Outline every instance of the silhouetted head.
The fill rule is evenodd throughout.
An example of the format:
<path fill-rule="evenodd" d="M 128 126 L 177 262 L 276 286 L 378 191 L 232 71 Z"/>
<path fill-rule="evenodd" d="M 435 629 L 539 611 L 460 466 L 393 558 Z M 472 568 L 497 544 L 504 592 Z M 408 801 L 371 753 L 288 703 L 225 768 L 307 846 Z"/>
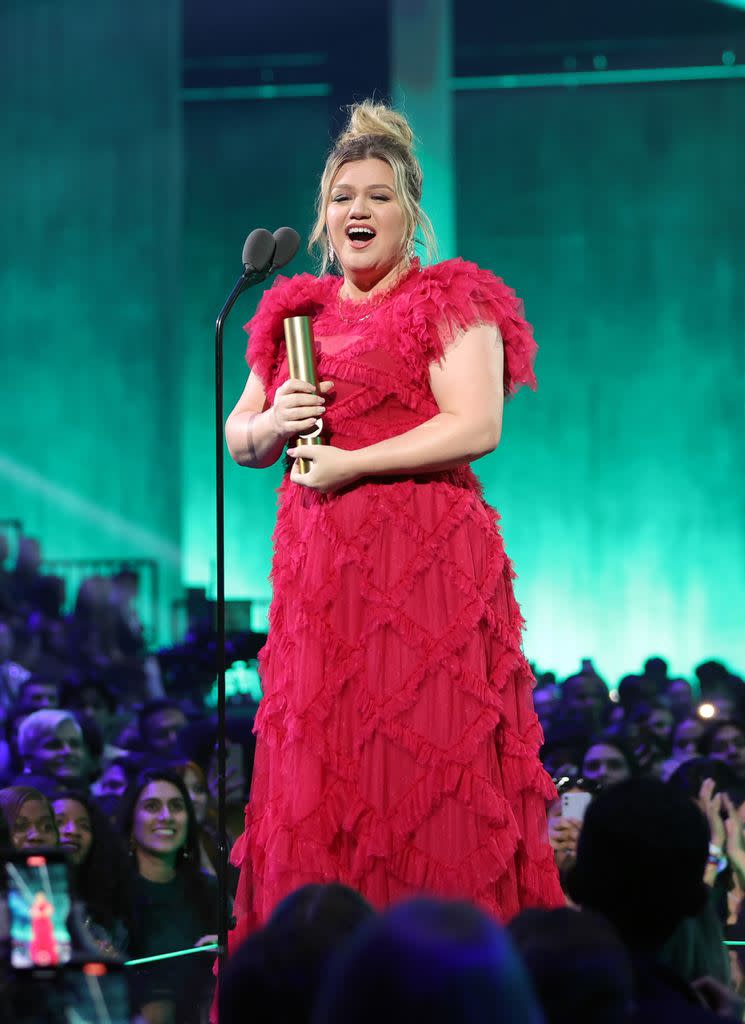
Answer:
<path fill-rule="evenodd" d="M 345 950 L 336 958 L 320 996 L 312 1024 L 410 1024 L 414 1021 L 425 1021 L 429 1024 L 490 1024 L 496 1021 L 518 1024 L 538 1024 L 544 1020 L 529 978 L 505 930 L 477 908 L 465 903 L 420 899 L 396 906 L 366 924 Z"/>
<path fill-rule="evenodd" d="M 327 885 L 311 884 L 301 887 L 278 904 L 264 928 L 248 937 L 230 959 L 221 978 L 219 993 L 219 1015 L 221 1022 L 242 1020 L 249 1005 L 252 1024 L 302 1024 L 310 1020 L 315 999 L 330 959 L 337 949 L 348 941 L 361 923 L 373 916 L 374 910 L 357 892 L 341 884 L 334 883 Z"/>
<path fill-rule="evenodd" d="M 703 877 L 708 855 L 709 826 L 702 812 L 689 797 L 668 784 L 649 779 L 637 779 L 619 783 L 600 793 L 588 807 L 577 847 L 576 862 L 567 879 L 569 894 L 576 904 L 605 914 L 629 947 L 638 950 L 657 950 L 684 918 L 698 913 L 707 899 Z"/>
<path fill-rule="evenodd" d="M 621 1024 L 628 1019 L 633 995 L 632 969 L 628 952 L 619 937 L 605 918 L 590 911 L 567 908 L 525 910 L 510 922 L 508 931 L 530 975 L 548 1024 Z"/>

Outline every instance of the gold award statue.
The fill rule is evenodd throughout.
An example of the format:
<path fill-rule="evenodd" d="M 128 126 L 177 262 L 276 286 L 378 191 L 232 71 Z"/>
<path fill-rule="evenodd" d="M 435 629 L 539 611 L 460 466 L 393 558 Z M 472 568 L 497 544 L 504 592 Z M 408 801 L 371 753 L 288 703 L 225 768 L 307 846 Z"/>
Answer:
<path fill-rule="evenodd" d="M 318 388 L 318 378 L 314 342 L 311 321 L 308 316 L 301 315 L 283 319 L 284 332 L 291 378 L 307 382 Z M 315 430 L 298 436 L 296 445 L 310 444 L 317 445 L 326 443 L 321 434 L 323 427 L 323 421 L 320 417 L 316 422 Z M 308 460 L 298 458 L 298 469 L 301 474 L 309 472 L 311 465 Z"/>

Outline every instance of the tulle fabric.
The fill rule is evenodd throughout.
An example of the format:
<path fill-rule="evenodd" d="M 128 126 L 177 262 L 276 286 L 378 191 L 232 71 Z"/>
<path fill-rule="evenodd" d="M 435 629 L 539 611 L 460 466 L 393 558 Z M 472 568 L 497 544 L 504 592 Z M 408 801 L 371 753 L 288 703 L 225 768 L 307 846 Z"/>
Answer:
<path fill-rule="evenodd" d="M 546 832 L 545 805 L 555 792 L 537 757 L 542 733 L 532 705 L 533 676 L 521 650 L 523 622 L 513 594 L 513 569 L 503 549 L 496 512 L 484 502 L 477 479 L 467 466 L 448 472 L 366 480 L 331 495 L 320 495 L 283 479 L 275 534 L 269 638 L 259 658 L 264 694 L 256 721 L 257 749 L 245 832 L 233 848 L 232 861 L 241 868 L 231 949 L 267 918 L 278 901 L 302 883 L 337 881 L 353 886 L 378 907 L 424 891 L 472 900 L 504 921 L 526 906 L 559 906 L 563 900 Z M 333 444 L 352 450 L 413 428 L 437 412 L 428 381 L 429 367 L 465 329 L 476 323 L 498 324 L 505 345 L 505 393 L 536 384 L 533 369 L 536 346 L 516 295 L 492 274 L 460 259 L 423 269 L 416 263 L 389 295 L 359 306 L 339 301 L 339 279 L 304 276 L 279 280 L 265 295 L 251 324 L 247 360 L 270 396 L 289 374 L 281 342 L 283 317 L 305 312 L 313 318 L 321 376 L 336 382 L 325 420 Z"/>

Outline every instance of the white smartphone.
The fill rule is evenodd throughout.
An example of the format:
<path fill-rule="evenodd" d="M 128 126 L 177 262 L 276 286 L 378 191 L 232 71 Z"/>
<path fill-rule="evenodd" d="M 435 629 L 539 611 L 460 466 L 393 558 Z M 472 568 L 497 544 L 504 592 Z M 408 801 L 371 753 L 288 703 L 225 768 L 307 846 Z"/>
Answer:
<path fill-rule="evenodd" d="M 561 793 L 561 812 L 563 818 L 570 818 L 583 821 L 586 809 L 592 798 L 592 794 L 579 791 Z"/>

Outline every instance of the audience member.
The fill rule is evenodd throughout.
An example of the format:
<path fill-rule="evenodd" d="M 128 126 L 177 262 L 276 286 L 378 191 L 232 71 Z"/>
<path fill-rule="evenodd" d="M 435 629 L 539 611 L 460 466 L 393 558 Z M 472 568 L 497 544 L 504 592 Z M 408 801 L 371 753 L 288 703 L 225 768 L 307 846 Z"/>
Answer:
<path fill-rule="evenodd" d="M 193 804 L 199 839 L 200 869 L 208 875 L 216 875 L 219 855 L 219 839 L 216 822 L 216 815 L 211 799 L 204 773 L 199 765 L 192 761 L 183 761 L 172 764 L 172 770 L 182 778 Z"/>
<path fill-rule="evenodd" d="M 419 899 L 393 907 L 362 925 L 355 936 L 336 954 L 320 993 L 313 1019 L 314 1024 L 410 1024 L 416 1020 L 431 1024 L 491 1024 L 495 1021 L 508 1021 L 512 1024 L 539 1024 L 544 1018 L 526 971 L 504 929 L 474 906 L 431 899 Z"/>
<path fill-rule="evenodd" d="M 8 709 L 16 700 L 21 683 L 32 674 L 14 658 L 15 639 L 10 624 L 4 621 L 0 621 L 0 709 Z"/>
<path fill-rule="evenodd" d="M 665 691 L 665 697 L 676 722 L 684 720 L 695 716 L 695 702 L 693 689 L 688 680 L 682 677 L 677 677 L 669 680 Z"/>
<path fill-rule="evenodd" d="M 264 927 L 244 941 L 229 961 L 220 983 L 219 1000 L 219 1019 L 226 1024 L 241 1021 L 249 1004 L 253 1024 L 273 1024 L 280 1021 L 289 1024 L 309 1024 L 314 1004 L 332 956 L 348 942 L 362 923 L 372 918 L 374 911 L 356 891 L 337 883 L 326 885 L 306 885 L 292 893 L 279 904 Z"/>
<path fill-rule="evenodd" d="M 706 730 L 699 743 L 699 748 L 702 754 L 724 762 L 730 766 L 741 779 L 745 780 L 745 727 L 739 720 L 731 719 L 717 719 Z"/>
<path fill-rule="evenodd" d="M 187 727 L 188 720 L 178 701 L 165 698 L 146 702 L 139 714 L 139 733 L 143 749 L 163 757 L 167 757 L 175 753 L 180 733 Z"/>
<path fill-rule="evenodd" d="M 529 909 L 522 912 L 509 923 L 508 931 L 530 975 L 548 1024 L 624 1024 L 631 1019 L 633 1007 L 633 976 L 629 953 L 605 917 L 586 910 L 560 908 L 551 910 Z"/>
<path fill-rule="evenodd" d="M 593 669 L 588 667 L 579 673 L 567 678 L 562 685 L 561 694 L 560 718 L 565 722 L 575 724 L 590 734 L 596 732 L 604 726 L 610 713 L 611 707 L 606 685 Z"/>
<path fill-rule="evenodd" d="M 84 766 L 83 732 L 73 715 L 65 711 L 48 709 L 35 712 L 23 720 L 18 730 L 18 750 L 23 766 L 23 772 L 16 780 L 18 784 L 33 783 L 35 779 L 53 778 L 61 788 L 74 788 L 80 785 Z"/>
<path fill-rule="evenodd" d="M 232 842 L 242 834 L 244 827 L 245 806 L 248 798 L 253 767 L 255 740 L 252 731 L 252 717 L 229 717 L 226 723 L 226 818 L 228 841 Z M 217 723 L 215 719 L 191 723 L 179 736 L 178 751 L 183 758 L 198 763 L 205 775 L 213 804 L 217 803 Z"/>
<path fill-rule="evenodd" d="M 53 796 L 51 800 L 61 848 L 68 854 L 72 867 L 75 893 L 82 900 L 87 912 L 86 925 L 106 952 L 121 951 L 126 947 L 129 915 L 128 886 L 130 874 L 125 848 L 120 836 L 86 794 L 81 792 L 62 792 Z"/>
<path fill-rule="evenodd" d="M 707 888 L 703 879 L 709 853 L 709 824 L 692 800 L 669 785 L 650 779 L 634 779 L 616 784 L 599 793 L 587 810 L 577 848 L 577 858 L 568 880 L 570 894 L 577 905 L 603 913 L 618 932 L 630 952 L 634 966 L 636 1003 L 635 1022 L 676 1020 L 680 1024 L 718 1020 L 717 1015 L 701 1005 L 701 994 L 713 990 L 722 995 L 721 988 L 707 985 L 696 990 L 658 961 L 662 946 L 684 919 L 697 914 L 707 902 Z"/>
<path fill-rule="evenodd" d="M 623 740 L 606 734 L 600 734 L 590 742 L 581 758 L 581 773 L 584 779 L 600 789 L 628 779 L 639 772 L 633 752 Z"/>
<path fill-rule="evenodd" d="M 59 837 L 52 808 L 46 796 L 35 788 L 28 786 L 14 786 L 0 789 L 0 809 L 6 821 L 12 844 L 18 851 L 43 847 L 53 847 L 58 845 Z"/>
<path fill-rule="evenodd" d="M 677 721 L 672 733 L 672 750 L 670 758 L 663 764 L 661 777 L 663 781 L 667 779 L 683 764 L 699 755 L 699 744 L 704 734 L 705 728 L 701 720 L 696 717 L 687 717 Z"/>
<path fill-rule="evenodd" d="M 59 708 L 59 685 L 56 680 L 36 674 L 32 674 L 21 683 L 18 689 L 18 694 L 15 706 L 16 710 L 27 715 L 39 710 Z"/>
<path fill-rule="evenodd" d="M 182 778 L 165 770 L 144 771 L 126 794 L 120 821 L 121 832 L 128 840 L 132 863 L 130 957 L 141 958 L 181 949 L 214 940 L 217 925 L 216 890 L 212 881 L 199 870 L 198 832 L 191 800 Z M 148 1021 L 157 1021 L 161 1024 L 188 1024 L 199 1019 L 205 1000 L 209 999 L 211 976 L 208 958 L 168 960 L 136 970 L 133 980 L 134 1008 Z"/>

